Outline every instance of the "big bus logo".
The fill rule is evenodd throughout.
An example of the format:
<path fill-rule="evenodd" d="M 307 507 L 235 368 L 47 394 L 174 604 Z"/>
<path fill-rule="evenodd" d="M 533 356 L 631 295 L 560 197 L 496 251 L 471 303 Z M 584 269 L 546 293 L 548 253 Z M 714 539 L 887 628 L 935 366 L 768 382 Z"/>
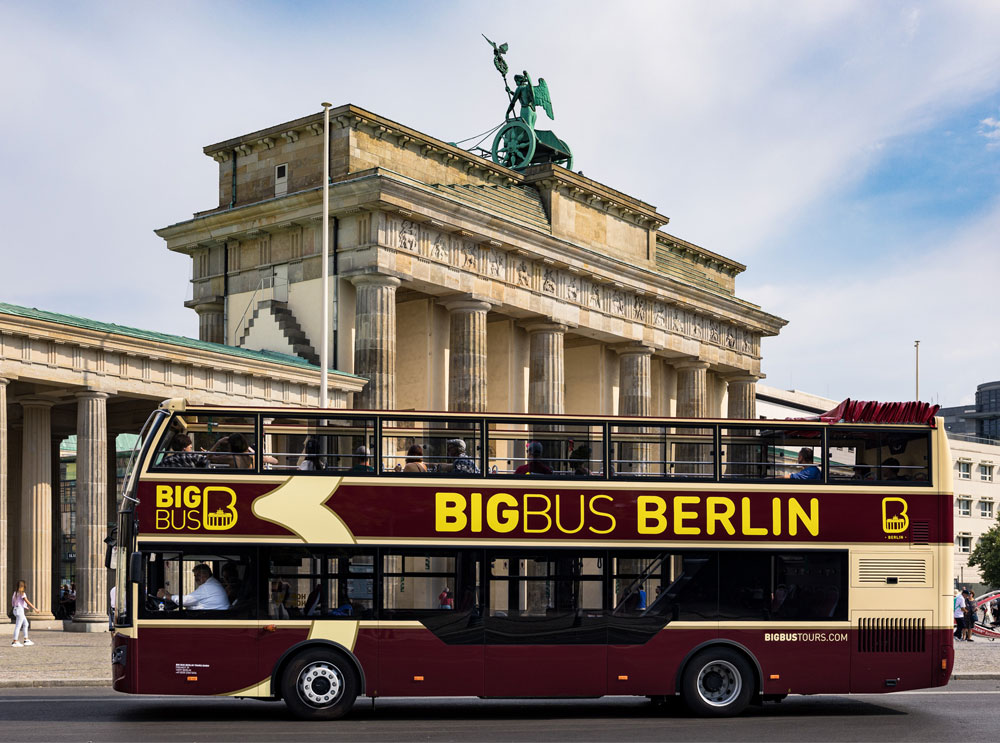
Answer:
<path fill-rule="evenodd" d="M 208 486 L 203 488 L 196 485 L 157 485 L 155 498 L 156 504 L 155 522 L 157 530 L 229 530 L 236 524 L 238 516 L 236 508 L 236 493 L 230 488 L 222 486 Z"/>
<path fill-rule="evenodd" d="M 909 525 L 909 521 L 907 513 L 908 506 L 905 500 L 899 497 L 887 497 L 882 499 L 882 511 L 883 529 L 886 534 L 899 534 L 905 531 Z"/>

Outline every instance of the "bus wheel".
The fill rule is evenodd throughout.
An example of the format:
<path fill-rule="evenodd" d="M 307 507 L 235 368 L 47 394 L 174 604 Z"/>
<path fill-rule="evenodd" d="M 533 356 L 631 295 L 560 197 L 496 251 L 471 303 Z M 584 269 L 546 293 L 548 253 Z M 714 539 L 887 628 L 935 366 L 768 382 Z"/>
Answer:
<path fill-rule="evenodd" d="M 354 672 L 346 660 L 332 653 L 321 650 L 313 650 L 301 654 L 290 661 L 283 672 L 281 689 L 286 704 L 293 715 L 300 719 L 319 720 L 330 720 L 342 718 L 352 707 L 357 696 L 357 683 Z"/>
<path fill-rule="evenodd" d="M 753 692 L 753 673 L 749 663 L 742 654 L 729 648 L 719 647 L 700 652 L 687 664 L 682 680 L 682 694 L 685 703 L 692 712 L 700 716 L 711 717 L 724 717 L 737 715 L 745 709 Z"/>

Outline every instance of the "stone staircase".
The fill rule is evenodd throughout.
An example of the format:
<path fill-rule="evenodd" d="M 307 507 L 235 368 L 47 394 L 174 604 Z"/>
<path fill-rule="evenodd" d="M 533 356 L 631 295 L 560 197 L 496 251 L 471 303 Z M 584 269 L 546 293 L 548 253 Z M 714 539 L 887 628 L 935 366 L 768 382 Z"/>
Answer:
<path fill-rule="evenodd" d="M 274 318 L 279 328 L 291 347 L 294 354 L 316 365 L 320 365 L 320 358 L 291 311 L 288 307 L 286 302 L 271 299 L 259 302 L 238 341 L 236 346 L 243 347 L 249 336 L 254 323 L 262 316 L 269 314 Z"/>

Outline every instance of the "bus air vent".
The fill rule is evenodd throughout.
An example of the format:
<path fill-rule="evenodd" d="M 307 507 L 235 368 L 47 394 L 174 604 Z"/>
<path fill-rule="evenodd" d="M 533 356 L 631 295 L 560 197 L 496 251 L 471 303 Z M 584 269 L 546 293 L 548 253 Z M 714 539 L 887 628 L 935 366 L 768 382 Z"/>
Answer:
<path fill-rule="evenodd" d="M 924 545 L 929 544 L 930 538 L 930 525 L 928 521 L 912 521 L 910 536 L 912 544 L 919 544 Z"/>
<path fill-rule="evenodd" d="M 858 651 L 864 653 L 925 653 L 925 620 L 913 618 L 896 618 L 874 617 L 874 618 L 860 618 L 858 633 Z"/>
<path fill-rule="evenodd" d="M 859 573 L 858 578 L 860 583 L 867 584 L 926 584 L 926 578 L 927 562 L 922 559 L 861 558 L 858 564 Z"/>

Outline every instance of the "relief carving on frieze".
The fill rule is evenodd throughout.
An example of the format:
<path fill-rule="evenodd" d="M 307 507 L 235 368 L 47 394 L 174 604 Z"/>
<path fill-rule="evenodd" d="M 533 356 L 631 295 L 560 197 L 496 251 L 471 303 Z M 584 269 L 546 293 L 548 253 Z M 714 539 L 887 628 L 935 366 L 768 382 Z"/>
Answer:
<path fill-rule="evenodd" d="M 556 271 L 553 269 L 548 267 L 544 269 L 542 279 L 542 290 L 547 293 L 551 294 L 555 294 L 556 290 Z"/>
<path fill-rule="evenodd" d="M 398 243 L 400 248 L 412 252 L 418 252 L 415 222 L 408 220 L 403 220 L 400 226 L 398 234 Z"/>

